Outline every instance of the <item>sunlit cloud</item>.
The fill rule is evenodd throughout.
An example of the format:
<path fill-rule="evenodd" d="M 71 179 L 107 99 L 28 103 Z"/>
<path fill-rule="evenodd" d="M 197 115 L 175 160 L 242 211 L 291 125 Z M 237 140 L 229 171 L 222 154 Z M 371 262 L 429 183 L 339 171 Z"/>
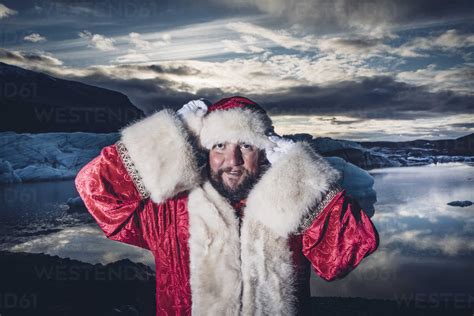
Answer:
<path fill-rule="evenodd" d="M 397 73 L 397 79 L 417 85 L 426 85 L 433 91 L 441 91 L 439 90 L 453 91 L 461 94 L 474 95 L 474 69 L 473 65 L 462 65 L 447 69 L 439 69 L 435 64 L 430 64 L 425 68 L 412 71 L 405 71 Z"/>
<path fill-rule="evenodd" d="M 114 46 L 115 40 L 112 38 L 108 38 L 100 34 L 93 34 L 90 32 L 86 30 L 83 31 L 78 33 L 79 37 L 88 41 L 90 47 L 94 47 L 99 50 L 102 51 L 112 51 L 118 49 Z"/>
<path fill-rule="evenodd" d="M 241 22 L 233 22 L 226 25 L 227 28 L 238 33 L 245 34 L 264 39 L 269 40 L 278 45 L 285 48 L 292 49 L 306 50 L 315 47 L 311 43 L 303 39 L 299 39 L 289 33 L 285 30 L 274 31 L 251 23 Z"/>
<path fill-rule="evenodd" d="M 14 15 L 18 13 L 16 10 L 11 9 L 7 7 L 3 4 L 0 3 L 0 19 L 1 19 Z"/>
<path fill-rule="evenodd" d="M 7 63 L 13 64 L 28 68 L 33 65 L 33 69 L 43 70 L 52 69 L 61 69 L 55 67 L 60 66 L 64 63 L 48 53 L 42 52 L 34 52 L 36 53 L 17 51 L 11 51 L 0 48 L 0 61 Z"/>
<path fill-rule="evenodd" d="M 437 36 L 421 37 L 417 37 L 406 43 L 400 46 L 403 49 L 407 48 L 413 51 L 426 51 L 435 49 L 439 49 L 448 51 L 461 48 L 470 47 L 474 46 L 474 34 L 466 33 L 461 33 L 455 29 L 450 29 Z"/>
<path fill-rule="evenodd" d="M 342 116 L 304 116 L 300 115 L 282 116 L 272 116 L 276 129 L 279 134 L 288 134 L 307 133 L 319 137 L 328 137 L 340 139 L 347 139 L 361 141 L 377 140 L 406 141 L 417 139 L 431 139 L 450 138 L 462 136 L 466 134 L 474 132 L 474 128 L 466 128 L 461 131 L 451 125 L 456 124 L 469 124 L 472 120 L 472 115 L 464 114 L 458 115 L 451 115 L 434 118 L 399 119 L 395 120 L 389 119 L 372 119 L 356 120 L 352 117 Z"/>
<path fill-rule="evenodd" d="M 33 33 L 24 37 L 24 40 L 27 41 L 35 43 L 38 42 L 42 42 L 46 41 L 46 38 L 37 33 Z"/>

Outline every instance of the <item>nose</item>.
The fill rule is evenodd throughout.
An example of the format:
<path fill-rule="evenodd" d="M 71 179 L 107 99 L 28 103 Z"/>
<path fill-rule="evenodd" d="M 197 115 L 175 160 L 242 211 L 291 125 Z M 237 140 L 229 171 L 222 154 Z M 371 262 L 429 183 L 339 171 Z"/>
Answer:
<path fill-rule="evenodd" d="M 238 166 L 243 164 L 244 162 L 240 148 L 240 146 L 232 146 L 228 151 L 228 153 L 226 157 L 226 159 L 228 166 Z"/>

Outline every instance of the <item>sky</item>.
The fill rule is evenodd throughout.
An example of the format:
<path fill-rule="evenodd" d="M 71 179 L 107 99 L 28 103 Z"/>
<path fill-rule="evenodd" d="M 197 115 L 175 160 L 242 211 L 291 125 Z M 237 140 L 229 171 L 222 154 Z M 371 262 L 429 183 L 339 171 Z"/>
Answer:
<path fill-rule="evenodd" d="M 165 107 L 177 108 L 192 99 L 203 97 L 213 101 L 233 95 L 245 96 L 257 102 L 270 113 L 278 133 L 309 133 L 316 137 L 328 137 L 358 141 L 432 139 L 455 138 L 474 132 L 474 3 L 470 0 L 311 0 L 167 0 L 161 1 L 139 0 L 114 0 L 10 1 L 0 0 L 0 61 L 53 75 L 119 91 L 127 95 L 134 104 L 148 114 Z"/>

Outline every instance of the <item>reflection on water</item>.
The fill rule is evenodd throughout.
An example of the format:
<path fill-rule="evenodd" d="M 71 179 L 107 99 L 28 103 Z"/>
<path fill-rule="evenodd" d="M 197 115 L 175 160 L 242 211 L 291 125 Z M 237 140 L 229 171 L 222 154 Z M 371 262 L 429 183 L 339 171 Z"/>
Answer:
<path fill-rule="evenodd" d="M 342 280 L 327 282 L 315 276 L 311 279 L 312 295 L 317 296 L 352 296 L 401 300 L 417 295 L 458 298 L 474 301 L 474 206 L 464 207 L 449 207 L 446 203 L 456 200 L 474 200 L 473 186 L 474 180 L 474 167 L 462 164 L 445 164 L 432 166 L 378 169 L 370 172 L 374 177 L 378 201 L 375 205 L 375 214 L 372 218 L 380 234 L 380 245 L 376 253 L 365 259 L 358 268 Z M 84 221 L 62 211 L 60 204 L 77 195 L 72 182 L 44 184 L 20 185 L 17 191 L 10 189 L 9 193 L 15 197 L 25 197 L 19 201 L 2 202 L 2 221 L 6 219 L 19 231 L 32 230 L 32 235 L 23 236 L 23 240 L 8 248 L 15 251 L 42 252 L 92 263 L 107 263 L 126 258 L 154 267 L 153 258 L 148 251 L 106 239 L 95 223 L 90 224 L 90 215 Z M 36 224 L 31 225 L 31 219 L 44 217 L 48 219 L 41 222 L 45 229 L 53 230 L 42 234 L 35 235 Z M 63 216 L 69 219 L 69 225 L 58 225 L 56 221 Z M 35 192 L 33 204 L 26 197 L 33 196 L 25 192 Z M 1 188 L 2 195 L 5 199 L 5 189 Z"/>
<path fill-rule="evenodd" d="M 140 262 L 149 266 L 153 269 L 155 268 L 154 259 L 150 251 L 137 247 L 131 246 L 107 239 L 96 224 L 91 224 L 67 228 L 55 233 L 35 239 L 13 246 L 9 251 L 14 251 L 38 253 L 43 253 L 53 255 L 57 255 L 63 258 L 69 258 L 93 264 L 100 263 L 105 264 L 127 258 L 135 262 Z"/>
<path fill-rule="evenodd" d="M 378 201 L 375 205 L 375 214 L 372 218 L 380 234 L 380 245 L 376 253 L 365 259 L 359 267 L 344 279 L 329 283 L 315 276 L 312 281 L 312 294 L 318 296 L 354 296 L 393 299 L 399 300 L 408 297 L 430 297 L 439 298 L 444 295 L 472 301 L 474 294 L 474 207 L 454 207 L 446 204 L 455 200 L 474 200 L 474 167 L 463 164 L 453 163 L 449 164 L 413 167 L 376 169 L 370 172 L 374 177 Z"/>
<path fill-rule="evenodd" d="M 59 231 L 64 228 L 75 226 L 79 224 L 91 223 L 92 220 L 89 214 L 72 213 L 66 212 L 66 202 L 70 197 L 74 197 L 78 195 L 73 180 L 65 181 L 41 182 L 4 185 L 0 186 L 0 250 L 4 250 L 14 245 L 36 237 L 44 236 Z"/>
<path fill-rule="evenodd" d="M 0 245 L 0 250 L 5 250 L 48 254 L 82 261 L 94 264 L 99 263 L 105 264 L 127 258 L 135 262 L 140 262 L 148 265 L 154 269 L 154 260 L 150 252 L 136 247 L 130 246 L 107 239 L 87 211 L 80 213 L 67 212 L 66 202 L 69 198 L 78 196 L 73 180 L 67 181 L 39 182 L 0 186 Z"/>

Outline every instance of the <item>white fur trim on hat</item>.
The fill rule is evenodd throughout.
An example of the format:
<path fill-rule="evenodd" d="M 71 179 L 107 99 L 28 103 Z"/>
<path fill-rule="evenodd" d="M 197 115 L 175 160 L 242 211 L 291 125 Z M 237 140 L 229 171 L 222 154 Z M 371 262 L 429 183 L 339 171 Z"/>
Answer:
<path fill-rule="evenodd" d="M 266 121 L 270 121 L 262 114 L 248 109 L 235 108 L 227 110 L 218 110 L 211 112 L 203 118 L 202 127 L 200 133 L 200 141 L 202 146 L 210 150 L 214 144 L 229 142 L 235 143 L 242 142 L 250 144 L 262 149 L 273 145 L 268 139 L 265 133 L 269 127 Z"/>

